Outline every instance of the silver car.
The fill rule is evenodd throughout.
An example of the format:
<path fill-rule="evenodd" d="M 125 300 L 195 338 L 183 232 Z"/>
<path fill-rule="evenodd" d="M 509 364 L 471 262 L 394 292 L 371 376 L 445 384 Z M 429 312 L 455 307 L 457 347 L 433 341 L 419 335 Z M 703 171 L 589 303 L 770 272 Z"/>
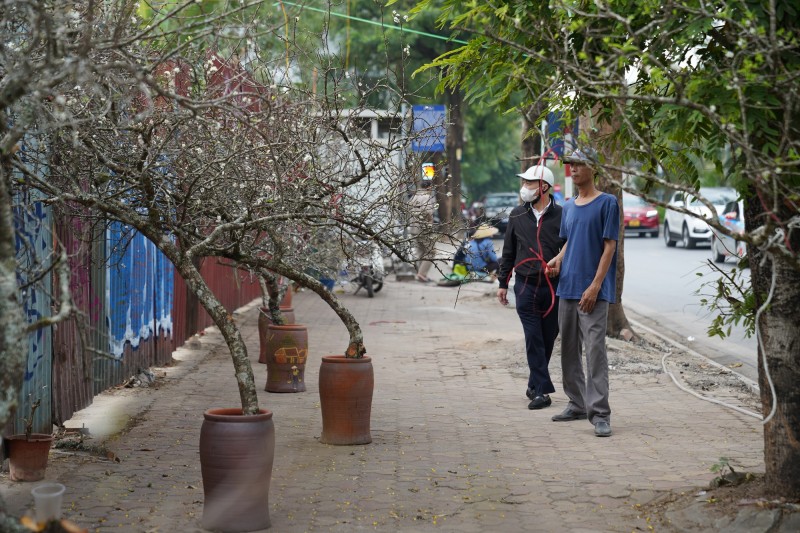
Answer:
<path fill-rule="evenodd" d="M 710 226 L 702 219 L 677 211 L 668 208 L 665 213 L 664 232 L 664 241 L 667 247 L 674 247 L 679 240 L 684 248 L 695 248 L 697 244 L 711 244 L 712 232 Z M 679 191 L 675 192 L 670 199 L 669 206 L 682 208 L 707 218 L 718 216 L 729 202 L 737 200 L 738 194 L 734 189 L 725 187 L 700 187 L 698 195 L 712 204 L 717 212 L 713 213 L 695 196 Z"/>

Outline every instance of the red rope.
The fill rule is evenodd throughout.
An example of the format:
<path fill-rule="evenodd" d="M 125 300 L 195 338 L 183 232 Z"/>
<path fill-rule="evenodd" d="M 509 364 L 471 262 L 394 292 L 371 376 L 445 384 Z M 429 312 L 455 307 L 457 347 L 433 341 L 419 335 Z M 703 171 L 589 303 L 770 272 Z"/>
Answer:
<path fill-rule="evenodd" d="M 544 275 L 551 297 L 551 304 L 542 316 L 545 317 L 553 310 L 556 300 L 555 290 L 547 273 L 548 266 L 541 252 L 542 248 L 540 237 L 542 225 L 541 220 L 538 220 L 537 225 L 536 239 L 538 250 L 534 250 L 533 247 L 528 248 L 534 256 L 516 263 L 506 279 L 506 286 L 509 283 L 513 272 L 518 270 L 518 267 L 526 263 L 538 261 L 542 263 L 542 268 L 539 273 L 539 276 Z M 541 165 L 544 166 L 544 162 L 548 154 L 553 154 L 557 160 L 559 155 L 551 148 L 546 151 L 539 160 L 537 166 Z M 543 193 L 543 189 L 542 180 L 539 180 L 539 198 Z M 537 291 L 539 287 L 538 281 L 536 287 Z M 524 284 L 522 290 L 526 288 Z M 527 277 L 525 283 L 527 285 Z"/>

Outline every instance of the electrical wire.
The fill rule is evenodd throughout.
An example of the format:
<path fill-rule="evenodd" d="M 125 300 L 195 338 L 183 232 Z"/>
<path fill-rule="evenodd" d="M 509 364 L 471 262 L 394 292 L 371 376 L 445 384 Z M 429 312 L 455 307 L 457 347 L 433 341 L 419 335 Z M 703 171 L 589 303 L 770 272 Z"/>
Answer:
<path fill-rule="evenodd" d="M 759 325 L 760 321 L 760 316 L 764 310 L 768 307 L 772 300 L 776 284 L 776 269 L 773 260 L 772 270 L 772 274 L 770 290 L 767 298 L 757 311 L 755 317 L 755 326 L 757 338 L 762 357 L 762 362 L 766 378 L 770 388 L 770 393 L 772 397 L 772 406 L 769 415 L 763 419 L 762 424 L 767 424 L 774 416 L 777 410 L 777 397 L 774 384 L 770 374 L 766 356 L 766 351 L 763 344 L 763 338 L 761 334 Z"/>
<path fill-rule="evenodd" d="M 722 401 L 715 398 L 702 395 L 684 386 L 666 367 L 666 359 L 672 353 L 666 353 L 662 358 L 661 363 L 662 369 L 672 380 L 678 388 L 702 400 L 729 408 L 742 414 L 762 420 L 762 415 L 754 412 Z M 722 369 L 730 370 L 716 362 L 680 344 L 639 322 L 629 319 L 635 326 L 638 329 L 647 331 L 674 346 L 694 355 L 707 359 L 709 363 Z M 757 385 L 753 382 L 740 374 L 730 371 L 736 375 L 750 387 L 756 389 Z"/>
<path fill-rule="evenodd" d="M 339 13 L 296 3 L 284 0 L 280 0 L 284 4 L 293 6 L 312 11 L 323 13 L 327 15 L 333 16 L 368 24 L 379 26 L 386 29 L 395 30 L 399 31 L 447 41 L 465 45 L 469 43 L 466 41 L 445 36 L 394 25 L 385 24 L 381 22 L 371 20 Z"/>
<path fill-rule="evenodd" d="M 738 412 L 762 420 L 762 415 L 719 400 L 718 399 L 702 395 L 692 390 L 680 383 L 678 379 L 666 368 L 666 358 L 672 353 L 665 353 L 661 362 L 663 371 L 670 376 L 676 386 L 682 390 L 702 400 L 706 401 L 726 407 Z"/>

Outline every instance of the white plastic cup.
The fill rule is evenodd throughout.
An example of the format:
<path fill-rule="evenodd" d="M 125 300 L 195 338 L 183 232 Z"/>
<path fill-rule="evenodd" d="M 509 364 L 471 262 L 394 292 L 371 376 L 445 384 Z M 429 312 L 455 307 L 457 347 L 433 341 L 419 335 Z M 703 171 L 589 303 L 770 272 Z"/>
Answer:
<path fill-rule="evenodd" d="M 32 489 L 31 493 L 34 499 L 36 518 L 37 523 L 46 523 L 52 520 L 56 520 L 61 518 L 61 512 L 62 500 L 65 489 L 65 485 L 58 483 L 44 483 Z"/>

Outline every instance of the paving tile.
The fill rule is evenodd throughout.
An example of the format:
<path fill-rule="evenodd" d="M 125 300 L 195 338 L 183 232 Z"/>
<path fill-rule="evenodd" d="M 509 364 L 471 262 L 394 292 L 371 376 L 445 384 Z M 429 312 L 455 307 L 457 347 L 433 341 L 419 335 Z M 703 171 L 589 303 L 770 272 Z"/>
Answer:
<path fill-rule="evenodd" d="M 709 466 L 721 456 L 733 457 L 749 470 L 763 470 L 762 435 L 758 421 L 680 393 L 664 375 L 611 373 L 614 438 L 597 440 L 588 422 L 554 423 L 549 419 L 567 403 L 562 391 L 553 394 L 553 408 L 529 412 L 524 394 L 527 373 L 522 348 L 522 331 L 514 312 L 496 305 L 487 284 L 464 285 L 454 309 L 456 291 L 390 281 L 374 299 L 344 293 L 340 299 L 360 320 L 375 372 L 376 385 L 372 417 L 372 445 L 343 447 L 320 445 L 321 419 L 317 384 L 321 354 L 342 353 L 348 335 L 335 315 L 312 292 L 297 293 L 294 306 L 299 320 L 309 325 L 311 353 L 305 375 L 308 392 L 296 394 L 273 394 L 258 390 L 259 402 L 274 412 L 276 453 L 269 505 L 275 532 L 421 531 L 628 531 L 647 528 L 633 508 L 658 496 L 660 491 L 696 487 L 710 480 Z M 219 334 L 212 329 L 202 339 L 202 349 L 179 352 L 158 389 L 128 389 L 118 396 L 125 416 L 139 415 L 137 425 L 105 443 L 121 460 L 117 463 L 81 455 L 52 455 L 47 478 L 66 484 L 65 515 L 93 531 L 200 531 L 203 494 L 197 447 L 203 409 L 238 405 L 238 396 L 231 363 Z M 266 367 L 255 362 L 258 352 L 255 302 L 236 315 L 259 383 L 266 380 Z M 13 511 L 30 508 L 30 489 L 0 476 L 0 489 Z M 560 391 L 560 358 L 557 349 L 550 368 Z M 75 417 L 92 421 L 91 407 Z"/>

